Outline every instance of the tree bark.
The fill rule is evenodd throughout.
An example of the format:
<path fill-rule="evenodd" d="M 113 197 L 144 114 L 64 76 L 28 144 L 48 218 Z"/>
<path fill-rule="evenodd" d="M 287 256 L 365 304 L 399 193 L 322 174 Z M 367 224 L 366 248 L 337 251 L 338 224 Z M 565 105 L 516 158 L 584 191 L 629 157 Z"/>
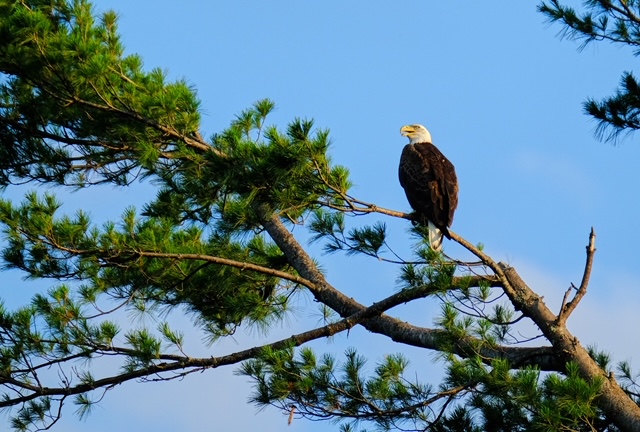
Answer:
<path fill-rule="evenodd" d="M 590 380 L 601 379 L 602 386 L 598 404 L 622 431 L 640 431 L 640 409 L 618 384 L 612 374 L 608 374 L 599 367 L 575 336 L 570 333 L 564 324 L 560 324 L 557 316 L 547 307 L 542 298 L 529 288 L 513 268 L 503 263 L 496 263 L 463 239 L 453 233 L 454 239 L 475 253 L 494 270 L 503 283 L 503 288 L 515 308 L 521 311 L 537 325 L 550 343 L 552 347 L 525 348 L 505 347 L 503 349 L 485 353 L 489 358 L 506 358 L 515 367 L 530 365 L 537 365 L 541 370 L 564 372 L 566 363 L 571 360 L 578 365 L 583 378 Z M 310 257 L 280 220 L 278 215 L 272 215 L 262 212 L 261 217 L 266 230 L 299 274 L 304 278 L 312 281 L 315 286 L 311 291 L 316 299 L 334 310 L 343 318 L 367 308 L 346 296 L 329 284 Z M 383 334 L 398 342 L 419 347 L 438 350 L 437 340 L 438 330 L 417 327 L 383 314 L 360 322 L 364 327 L 373 332 Z M 464 356 L 468 355 L 468 342 L 459 341 L 457 354 Z"/>
<path fill-rule="evenodd" d="M 640 431 L 640 407 L 624 392 L 615 379 L 613 373 L 608 374 L 602 370 L 576 337 L 569 332 L 566 326 L 558 323 L 558 318 L 546 305 L 541 297 L 531 290 L 513 268 L 503 263 L 498 263 L 508 281 L 511 289 L 506 291 L 515 307 L 519 309 L 533 320 L 552 345 L 555 355 L 565 362 L 572 361 L 577 364 L 583 378 L 590 380 L 600 379 L 602 383 L 601 394 L 598 401 L 600 406 L 621 430 L 632 432 Z"/>
<path fill-rule="evenodd" d="M 314 286 L 309 289 L 316 300 L 328 306 L 344 318 L 366 309 L 366 306 L 345 295 L 328 282 L 305 250 L 281 221 L 278 216 L 261 213 L 262 223 L 268 233 L 283 252 L 297 272 L 304 278 L 312 282 Z M 439 350 L 439 342 L 446 331 L 421 327 L 413 325 L 385 314 L 380 315 L 363 321 L 359 324 L 372 332 L 384 335 L 397 342 L 412 346 L 434 350 Z M 479 354 L 488 359 L 502 358 L 507 360 L 516 368 L 535 365 L 546 371 L 564 372 L 565 366 L 553 353 L 553 348 L 549 346 L 535 347 L 511 347 L 506 346 L 495 349 L 484 348 Z M 457 342 L 456 354 L 465 357 L 470 356 L 472 346 L 477 346 L 479 341 L 471 338 Z"/>

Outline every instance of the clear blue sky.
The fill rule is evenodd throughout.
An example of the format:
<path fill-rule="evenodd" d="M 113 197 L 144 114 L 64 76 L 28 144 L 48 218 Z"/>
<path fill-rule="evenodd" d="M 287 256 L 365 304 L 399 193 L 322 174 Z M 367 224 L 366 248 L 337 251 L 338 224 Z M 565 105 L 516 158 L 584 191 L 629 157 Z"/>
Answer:
<path fill-rule="evenodd" d="M 515 265 L 530 285 L 557 311 L 564 291 L 581 278 L 590 226 L 596 227 L 598 249 L 589 292 L 568 324 L 584 343 L 612 352 L 616 360 L 640 361 L 640 348 L 627 342 L 639 326 L 640 285 L 635 273 L 639 262 L 638 199 L 640 136 L 632 136 L 617 147 L 593 139 L 594 123 L 581 112 L 584 98 L 612 95 L 624 70 L 633 70 L 636 60 L 629 49 L 600 44 L 578 51 L 578 43 L 558 39 L 558 26 L 549 26 L 535 9 L 535 3 L 498 0 L 493 2 L 359 1 L 184 1 L 154 1 L 99 0 L 95 3 L 98 10 L 113 9 L 120 13 L 120 30 L 128 52 L 141 54 L 147 67 L 165 68 L 173 78 L 184 78 L 197 89 L 204 111 L 203 128 L 207 136 L 227 126 L 232 117 L 260 98 L 272 98 L 279 107 L 270 120 L 283 128 L 293 117 L 313 117 L 318 127 L 331 129 L 333 159 L 351 170 L 355 196 L 387 208 L 410 210 L 397 180 L 397 161 L 406 139 L 398 135 L 401 125 L 419 122 L 430 128 L 435 143 L 456 165 L 460 183 L 460 203 L 452 229 L 474 243 L 482 242 L 494 258 Z M 75 418 L 70 404 L 56 430 L 75 431 L 273 430 L 308 431 L 335 431 L 335 425 L 297 420 L 287 428 L 286 417 L 271 409 L 259 412 L 245 402 L 250 388 L 229 369 L 190 376 L 183 381 L 160 384 L 126 384 L 113 389 L 86 422 Z M 367 305 L 395 291 L 396 269 L 376 262 L 318 255 L 333 284 Z M 100 219 L 117 218 L 128 204 L 140 205 L 152 197 L 147 187 L 128 190 L 106 189 L 69 195 L 67 209 L 84 208 Z M 382 354 L 404 350 L 418 372 L 434 370 L 432 353 L 398 347 L 380 337 L 356 331 L 313 345 L 323 352 L 342 353 L 347 346 L 364 346 L 373 364 Z M 308 301 L 271 339 L 308 328 L 318 321 L 315 303 Z M 425 303 L 397 311 L 397 315 L 429 327 L 438 308 Z M 375 216 L 389 224 L 394 248 L 408 250 L 407 222 Z M 209 349 L 212 355 L 239 349 L 263 338 L 253 332 Z M 21 301 L 14 291 L 0 291 L 10 304 Z M 467 256 L 453 245 L 444 245 L 450 255 Z M 20 292 L 28 298 L 33 292 L 31 283 Z M 194 333 L 190 344 L 197 347 L 200 336 Z"/>

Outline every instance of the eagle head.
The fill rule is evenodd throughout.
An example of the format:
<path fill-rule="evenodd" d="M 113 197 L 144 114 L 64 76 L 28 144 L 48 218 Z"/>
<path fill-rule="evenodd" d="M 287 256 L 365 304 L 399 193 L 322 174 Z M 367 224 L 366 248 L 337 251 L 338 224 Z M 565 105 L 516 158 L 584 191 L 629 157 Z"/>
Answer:
<path fill-rule="evenodd" d="M 404 125 L 400 130 L 401 135 L 409 138 L 410 144 L 421 143 L 432 143 L 431 135 L 427 128 L 422 125 L 418 124 Z"/>

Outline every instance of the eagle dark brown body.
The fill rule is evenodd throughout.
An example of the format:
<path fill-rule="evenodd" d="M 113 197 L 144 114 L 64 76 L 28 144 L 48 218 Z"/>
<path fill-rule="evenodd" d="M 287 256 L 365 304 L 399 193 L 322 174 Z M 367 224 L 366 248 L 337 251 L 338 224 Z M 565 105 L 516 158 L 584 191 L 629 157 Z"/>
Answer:
<path fill-rule="evenodd" d="M 406 145 L 403 150 L 399 168 L 399 176 L 400 184 L 404 189 L 409 203 L 416 213 L 420 222 L 427 225 L 428 220 L 449 239 L 448 227 L 451 225 L 458 202 L 458 184 L 454 166 L 433 144 L 425 142 Z"/>
<path fill-rule="evenodd" d="M 409 202 L 416 214 L 416 221 L 427 227 L 430 247 L 436 251 L 441 251 L 443 235 L 450 239 L 450 233 L 448 229 L 451 225 L 458 202 L 458 183 L 454 166 L 432 143 L 431 133 L 422 125 L 418 124 L 404 125 L 400 130 L 401 135 L 409 138 L 409 143 L 403 150 L 401 157 L 399 169 L 399 179 Z"/>

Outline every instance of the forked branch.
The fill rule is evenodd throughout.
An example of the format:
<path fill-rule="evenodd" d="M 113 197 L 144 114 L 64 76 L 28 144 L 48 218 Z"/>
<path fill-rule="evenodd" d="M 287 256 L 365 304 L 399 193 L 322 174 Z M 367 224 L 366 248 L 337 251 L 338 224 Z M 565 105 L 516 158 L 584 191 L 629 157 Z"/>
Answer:
<path fill-rule="evenodd" d="M 559 312 L 557 321 L 559 325 L 564 326 L 568 318 L 577 306 L 586 293 L 592 269 L 594 255 L 596 250 L 595 245 L 595 240 L 596 236 L 593 226 L 589 236 L 589 243 L 586 247 L 586 260 L 585 267 L 581 283 L 577 290 L 573 284 L 565 294 L 560 312 Z M 572 300 L 567 302 L 571 291 L 576 290 L 575 295 Z"/>

